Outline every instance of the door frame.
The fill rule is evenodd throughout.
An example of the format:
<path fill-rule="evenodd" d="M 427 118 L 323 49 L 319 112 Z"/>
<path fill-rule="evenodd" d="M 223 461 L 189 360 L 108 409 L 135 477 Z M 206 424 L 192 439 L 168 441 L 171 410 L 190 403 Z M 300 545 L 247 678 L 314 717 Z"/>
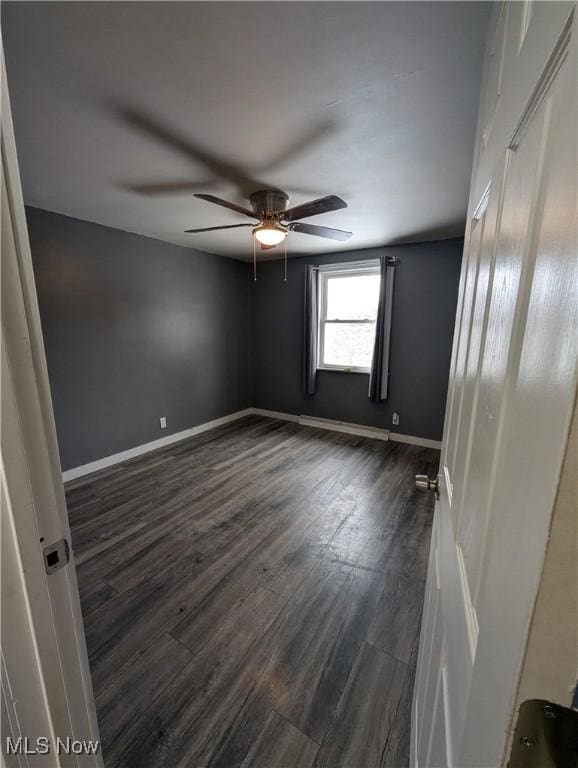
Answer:
<path fill-rule="evenodd" d="M 4 724 L 13 736 L 38 737 L 100 741 L 73 554 L 67 564 L 50 574 L 46 572 L 43 549 L 62 538 L 71 541 L 46 360 L 18 164 L 9 97 L 3 48 L 0 43 L 1 87 L 2 235 L 2 462 L 3 530 L 10 534 L 2 540 L 14 565 L 11 575 L 21 590 L 16 603 L 6 602 L 7 607 L 21 606 L 23 621 L 3 622 L 2 707 Z M 50 753 L 55 765 L 103 766 L 100 748 L 96 754 L 56 755 L 54 742 Z M 38 758 L 19 755 L 14 764 L 37 764 Z M 39 732 L 33 722 L 49 724 L 50 733 Z M 12 759 L 3 754 L 3 763 Z"/>

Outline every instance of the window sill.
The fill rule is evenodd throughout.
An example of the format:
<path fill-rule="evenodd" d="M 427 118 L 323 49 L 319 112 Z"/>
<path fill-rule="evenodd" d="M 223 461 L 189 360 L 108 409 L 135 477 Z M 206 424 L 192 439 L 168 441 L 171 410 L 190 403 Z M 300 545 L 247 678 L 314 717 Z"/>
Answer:
<path fill-rule="evenodd" d="M 332 366 L 318 366 L 317 371 L 328 371 L 342 373 L 352 373 L 369 375 L 371 373 L 370 369 L 350 367 Z"/>

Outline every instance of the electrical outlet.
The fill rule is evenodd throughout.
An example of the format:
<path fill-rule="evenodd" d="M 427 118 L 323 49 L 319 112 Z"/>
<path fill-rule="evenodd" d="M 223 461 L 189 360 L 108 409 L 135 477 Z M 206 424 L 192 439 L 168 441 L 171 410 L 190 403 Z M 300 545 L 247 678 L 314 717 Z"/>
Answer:
<path fill-rule="evenodd" d="M 392 425 L 397 426 L 398 426 L 400 422 L 400 418 L 398 413 L 396 411 L 392 416 Z"/>
<path fill-rule="evenodd" d="M 168 426 L 167 425 L 166 417 L 161 417 L 160 420 L 160 428 L 162 429 L 164 429 Z"/>

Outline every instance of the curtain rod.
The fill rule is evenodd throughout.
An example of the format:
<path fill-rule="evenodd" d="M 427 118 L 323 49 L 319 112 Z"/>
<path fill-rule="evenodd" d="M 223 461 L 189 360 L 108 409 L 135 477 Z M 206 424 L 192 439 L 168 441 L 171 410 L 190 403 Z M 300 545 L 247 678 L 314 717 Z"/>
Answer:
<path fill-rule="evenodd" d="M 360 267 L 372 265 L 379 262 L 379 258 L 375 259 L 363 260 L 348 262 L 335 262 L 323 265 L 311 265 L 314 271 L 318 271 L 327 268 L 333 268 L 338 269 L 341 267 L 347 267 L 351 268 L 359 265 Z M 400 258 L 395 256 L 386 257 L 388 266 L 394 266 L 400 262 Z"/>

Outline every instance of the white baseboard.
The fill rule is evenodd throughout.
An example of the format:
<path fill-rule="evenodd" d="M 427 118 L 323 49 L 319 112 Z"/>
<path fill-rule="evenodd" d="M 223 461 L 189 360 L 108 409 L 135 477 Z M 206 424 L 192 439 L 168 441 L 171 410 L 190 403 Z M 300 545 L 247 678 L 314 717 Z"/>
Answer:
<path fill-rule="evenodd" d="M 398 433 L 390 432 L 389 439 L 392 441 L 400 442 L 425 447 L 437 449 L 441 449 L 442 444 L 441 441 Z"/>
<path fill-rule="evenodd" d="M 128 460 L 151 451 L 155 450 L 237 420 L 252 414 L 254 409 L 248 408 L 225 416 L 167 436 L 135 447 L 127 450 L 65 471 L 62 475 L 64 483 L 105 468 Z"/>
<path fill-rule="evenodd" d="M 68 470 L 62 473 L 63 481 L 67 482 L 136 457 L 149 452 L 183 440 L 250 415 L 256 415 L 298 423 L 307 426 L 361 436 L 384 441 L 389 440 L 432 448 L 441 449 L 441 442 L 430 439 L 394 433 L 388 430 L 345 422 L 302 415 L 292 414 L 251 407 L 228 415 L 135 447 L 124 451 Z"/>
<path fill-rule="evenodd" d="M 360 425 L 352 423 L 307 416 L 305 415 L 299 415 L 299 423 L 303 425 L 327 430 L 334 431 L 385 441 L 389 440 L 389 430 Z"/>
<path fill-rule="evenodd" d="M 352 423 L 309 416 L 285 413 L 257 408 L 251 408 L 252 414 L 276 419 L 294 422 L 307 426 L 366 437 L 387 441 L 389 434 L 389 430 L 365 426 Z"/>
<path fill-rule="evenodd" d="M 270 418 L 294 422 L 299 422 L 299 416 L 295 414 L 291 414 L 257 408 L 251 408 L 248 410 L 254 415 L 258 415 Z"/>
<path fill-rule="evenodd" d="M 372 427 L 341 421 L 325 419 L 303 415 L 292 414 L 257 408 L 250 408 L 251 414 L 287 421 L 296 422 L 305 426 L 309 426 L 382 440 L 389 440 L 436 449 L 441 449 L 441 442 L 431 439 L 391 432 L 390 430 Z"/>

